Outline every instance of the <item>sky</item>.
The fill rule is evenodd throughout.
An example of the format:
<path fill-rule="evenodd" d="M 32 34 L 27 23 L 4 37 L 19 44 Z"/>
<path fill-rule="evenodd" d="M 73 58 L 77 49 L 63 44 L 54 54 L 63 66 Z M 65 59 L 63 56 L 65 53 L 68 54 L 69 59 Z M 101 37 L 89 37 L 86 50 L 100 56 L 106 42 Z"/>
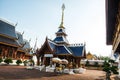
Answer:
<path fill-rule="evenodd" d="M 37 46 L 39 49 L 44 42 L 46 37 L 46 35 L 49 39 L 53 39 L 52 40 L 56 37 L 55 34 L 56 33 L 61 22 L 61 19 L 62 11 L 61 7 L 63 3 L 65 4 L 64 17 L 64 26 L 67 34 L 68 34 L 67 38 L 70 44 L 82 43 L 86 43 L 86 52 L 90 52 L 98 56 L 108 56 L 112 53 L 111 52 L 112 47 L 107 45 L 106 44 L 106 29 L 105 10 L 105 0 L 0 0 L 0 18 L 4 19 L 14 24 L 14 26 L 17 22 L 16 31 L 22 32 L 20 33 L 24 32 L 23 38 L 28 40 L 31 39 L 30 43 L 33 48 L 37 37 Z"/>

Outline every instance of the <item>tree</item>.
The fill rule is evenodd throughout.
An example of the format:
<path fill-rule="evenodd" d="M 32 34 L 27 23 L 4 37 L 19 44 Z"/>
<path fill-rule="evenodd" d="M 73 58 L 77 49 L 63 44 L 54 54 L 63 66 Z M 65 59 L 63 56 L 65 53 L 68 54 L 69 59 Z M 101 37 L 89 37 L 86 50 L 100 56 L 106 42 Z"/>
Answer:
<path fill-rule="evenodd" d="M 118 74 L 117 70 L 118 70 L 117 66 L 112 65 L 116 62 L 115 61 L 111 59 L 107 61 L 105 59 L 103 71 L 107 72 L 106 73 L 106 80 L 110 80 L 111 73 L 116 74 Z"/>

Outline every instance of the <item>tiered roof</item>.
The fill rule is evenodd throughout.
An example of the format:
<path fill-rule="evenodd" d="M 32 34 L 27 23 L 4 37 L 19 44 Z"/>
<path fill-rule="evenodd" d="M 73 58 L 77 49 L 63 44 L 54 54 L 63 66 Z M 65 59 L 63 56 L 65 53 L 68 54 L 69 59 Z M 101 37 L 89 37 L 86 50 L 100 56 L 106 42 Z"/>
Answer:
<path fill-rule="evenodd" d="M 27 40 L 23 39 L 23 33 L 17 32 L 16 31 L 18 38 L 18 42 L 20 43 L 21 47 L 18 48 L 19 51 L 28 52 L 29 52 L 30 48 L 31 50 L 30 44 Z"/>
<path fill-rule="evenodd" d="M 63 26 L 64 15 L 64 11 L 65 7 L 63 3 L 62 8 L 62 16 L 61 23 L 57 32 L 56 33 L 56 37 L 53 41 L 56 43 L 61 44 L 69 44 L 68 40 L 66 39 L 67 33 L 66 35 L 64 24 Z"/>
<path fill-rule="evenodd" d="M 20 45 L 18 41 L 17 40 L 17 36 L 15 30 L 15 26 L 1 19 L 0 20 L 0 43 L 7 45 L 14 46 L 15 47 L 19 47 Z"/>
<path fill-rule="evenodd" d="M 48 39 L 46 39 L 47 41 L 45 43 L 48 44 L 51 49 L 54 53 L 54 54 L 59 55 L 72 55 L 76 57 L 83 57 L 85 56 L 84 52 L 85 54 L 85 45 L 83 45 L 75 44 L 74 46 L 69 44 L 70 45 L 62 44 L 58 44 L 55 42 Z M 44 44 L 44 45 L 45 45 L 46 44 Z"/>
<path fill-rule="evenodd" d="M 40 54 L 42 54 L 46 47 L 49 48 L 49 52 L 50 50 L 53 54 L 58 55 L 69 55 L 77 57 L 85 57 L 85 53 L 86 55 L 85 50 L 85 45 L 78 45 L 80 44 L 74 45 L 70 45 L 66 37 L 67 37 L 67 35 L 65 31 L 65 28 L 63 24 L 64 16 L 64 11 L 65 7 L 63 3 L 62 10 L 62 16 L 61 23 L 59 27 L 57 33 L 56 31 L 56 36 L 54 40 L 51 40 L 47 38 L 46 39 L 45 43 L 43 45 L 39 51 Z"/>
<path fill-rule="evenodd" d="M 30 45 L 28 41 L 23 39 L 23 34 L 19 33 L 21 32 L 16 32 L 15 29 L 15 25 L 7 21 L 0 18 L 0 44 L 9 45 L 9 46 L 18 47 L 18 50 L 23 52 L 27 52 L 25 51 L 30 49 Z"/>

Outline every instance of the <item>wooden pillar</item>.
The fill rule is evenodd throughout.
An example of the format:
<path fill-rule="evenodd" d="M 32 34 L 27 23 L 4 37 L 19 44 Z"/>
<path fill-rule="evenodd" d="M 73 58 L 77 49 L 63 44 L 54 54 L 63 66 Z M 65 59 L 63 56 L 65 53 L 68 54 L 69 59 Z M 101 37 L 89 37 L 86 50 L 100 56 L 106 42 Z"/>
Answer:
<path fill-rule="evenodd" d="M 5 48 L 3 46 L 3 48 L 2 55 L 4 59 L 5 57 Z"/>
<path fill-rule="evenodd" d="M 21 60 L 23 56 L 23 53 L 21 53 L 20 58 Z"/>
<path fill-rule="evenodd" d="M 17 56 L 17 50 L 15 50 L 14 55 L 15 60 L 17 58 L 16 54 Z"/>
<path fill-rule="evenodd" d="M 12 48 L 8 47 L 7 50 L 7 57 L 10 58 L 10 49 Z"/>
<path fill-rule="evenodd" d="M 79 58 L 77 58 L 77 63 L 79 68 L 81 66 L 80 63 L 81 59 Z"/>
<path fill-rule="evenodd" d="M 23 57 L 23 54 L 22 52 L 20 59 L 24 58 Z"/>
<path fill-rule="evenodd" d="M 25 55 L 24 53 L 23 60 L 25 59 Z"/>
<path fill-rule="evenodd" d="M 41 56 L 41 63 L 43 66 L 43 62 L 44 56 Z"/>
<path fill-rule="evenodd" d="M 70 62 L 70 57 L 68 56 L 67 56 L 69 64 Z"/>
<path fill-rule="evenodd" d="M 12 54 L 12 58 L 14 58 L 15 51 L 13 47 L 12 49 L 13 53 Z"/>
<path fill-rule="evenodd" d="M 24 53 L 22 60 L 26 59 L 25 58 L 25 55 Z"/>
<path fill-rule="evenodd" d="M 22 59 L 22 57 L 23 53 L 20 54 L 20 59 Z"/>
<path fill-rule="evenodd" d="M 1 56 L 2 59 L 3 55 L 3 48 L 4 47 L 0 46 L 1 50 L 2 51 L 0 56 Z"/>
<path fill-rule="evenodd" d="M 37 64 L 39 67 L 40 63 L 40 58 L 41 57 L 37 56 Z"/>
<path fill-rule="evenodd" d="M 5 57 L 8 57 L 8 48 L 6 48 L 5 51 Z"/>
<path fill-rule="evenodd" d="M 46 57 L 44 57 L 43 60 L 43 64 L 46 65 Z"/>

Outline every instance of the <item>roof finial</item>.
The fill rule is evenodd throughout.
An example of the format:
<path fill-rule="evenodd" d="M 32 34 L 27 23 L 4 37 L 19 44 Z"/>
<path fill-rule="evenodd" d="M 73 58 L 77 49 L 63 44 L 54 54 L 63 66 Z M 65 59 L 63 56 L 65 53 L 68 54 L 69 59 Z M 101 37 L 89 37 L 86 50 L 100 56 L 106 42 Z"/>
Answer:
<path fill-rule="evenodd" d="M 37 36 L 36 39 L 33 50 L 34 52 L 35 53 L 37 49 Z"/>
<path fill-rule="evenodd" d="M 15 27 L 18 25 L 18 22 L 16 22 Z"/>
<path fill-rule="evenodd" d="M 65 5 L 63 3 L 62 8 L 62 16 L 61 23 L 59 28 L 64 28 L 63 23 L 64 17 L 64 13 Z"/>

